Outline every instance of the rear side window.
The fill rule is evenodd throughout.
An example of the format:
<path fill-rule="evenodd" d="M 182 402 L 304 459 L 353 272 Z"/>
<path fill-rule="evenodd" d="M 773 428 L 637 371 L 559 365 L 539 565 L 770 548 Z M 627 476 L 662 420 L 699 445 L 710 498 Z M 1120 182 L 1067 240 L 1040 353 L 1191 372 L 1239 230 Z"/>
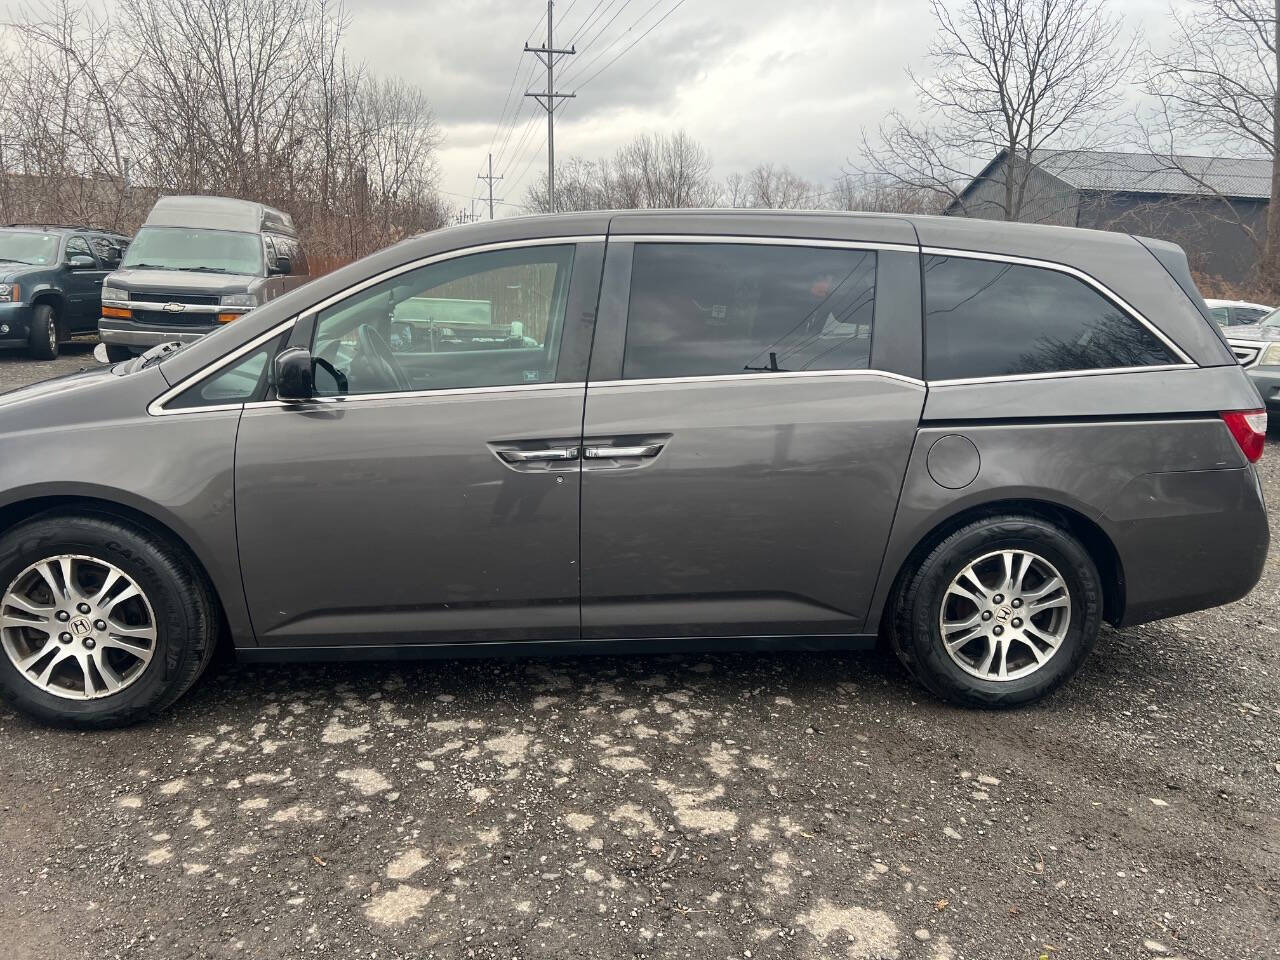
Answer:
<path fill-rule="evenodd" d="M 926 375 L 931 380 L 988 377 L 1171 364 L 1179 361 L 1151 331 L 1083 281 L 1059 271 L 1010 263 L 942 256 L 926 256 L 923 263 L 926 306 Z"/>
<path fill-rule="evenodd" d="M 874 309 L 876 258 L 874 251 L 746 244 L 639 244 L 635 246 L 623 368 L 624 379 L 642 379 L 812 370 L 863 369 L 869 366 Z"/>

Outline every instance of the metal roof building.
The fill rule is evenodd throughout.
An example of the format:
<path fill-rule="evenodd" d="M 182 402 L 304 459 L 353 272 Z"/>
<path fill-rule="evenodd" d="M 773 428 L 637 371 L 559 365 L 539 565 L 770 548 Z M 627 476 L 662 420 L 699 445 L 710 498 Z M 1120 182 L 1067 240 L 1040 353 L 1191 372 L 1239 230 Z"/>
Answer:
<path fill-rule="evenodd" d="M 949 215 L 1108 229 L 1171 240 L 1183 246 L 1197 272 L 1205 279 L 1237 285 L 1248 282 L 1253 272 L 1271 190 L 1271 160 L 1103 151 L 1038 150 L 1026 161 L 1010 164 L 1007 151 L 1001 151 L 970 181 L 946 210 Z M 1006 217 L 1006 183 L 1014 187 L 1016 217 Z"/>

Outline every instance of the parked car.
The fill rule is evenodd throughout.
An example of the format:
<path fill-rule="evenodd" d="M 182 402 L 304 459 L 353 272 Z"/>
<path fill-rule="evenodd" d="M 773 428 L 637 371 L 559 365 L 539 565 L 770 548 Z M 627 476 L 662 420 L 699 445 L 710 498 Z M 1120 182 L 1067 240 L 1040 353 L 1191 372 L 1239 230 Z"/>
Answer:
<path fill-rule="evenodd" d="M 1118 234 L 954 218 L 726 212 L 631 212 L 511 219 L 439 231 L 398 244 L 289 293 L 197 342 L 0 396 L 0 690 L 18 708 L 46 721 L 91 726 L 127 722 L 171 704 L 196 680 L 223 635 L 247 662 L 518 653 L 852 648 L 887 638 L 911 672 L 934 693 L 960 704 L 1002 708 L 1036 701 L 1068 680 L 1091 651 L 1103 621 L 1122 627 L 1237 600 L 1258 581 L 1268 551 L 1268 524 L 1254 463 L 1263 451 L 1265 417 L 1256 391 L 1210 319 L 1177 246 Z M 474 350 L 416 337 L 390 344 L 399 311 L 418 312 L 423 300 L 484 301 L 486 327 L 522 333 Z"/>
<path fill-rule="evenodd" d="M 1268 410 L 1273 412 L 1280 411 L 1280 309 L 1269 313 L 1260 322 L 1250 325 L 1233 327 L 1225 331 L 1231 349 L 1257 388 Z"/>
<path fill-rule="evenodd" d="M 170 342 L 191 342 L 307 281 L 308 262 L 289 215 L 261 204 L 223 197 L 171 196 L 158 199 L 118 269 L 107 278 L 102 290 L 100 335 L 112 360 L 122 360 L 155 345 Z"/>
<path fill-rule="evenodd" d="M 1263 305 L 1244 301 L 1209 299 L 1205 301 L 1209 309 L 1211 318 L 1221 327 L 1236 327 L 1256 324 L 1275 308 Z"/>
<path fill-rule="evenodd" d="M 0 230 L 0 346 L 23 347 L 36 359 L 53 359 L 59 354 L 59 343 L 74 335 L 93 332 L 98 324 L 100 291 L 105 275 L 118 265 L 130 239 L 118 233 L 93 228 L 44 224 L 12 224 Z"/>

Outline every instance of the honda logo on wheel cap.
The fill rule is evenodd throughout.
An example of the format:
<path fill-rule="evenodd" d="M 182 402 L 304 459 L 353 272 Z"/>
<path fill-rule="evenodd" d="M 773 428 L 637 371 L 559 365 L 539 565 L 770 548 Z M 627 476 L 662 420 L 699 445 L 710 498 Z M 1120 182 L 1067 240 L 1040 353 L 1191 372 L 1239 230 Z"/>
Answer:
<path fill-rule="evenodd" d="M 186 305 L 182 303 L 174 302 L 169 302 L 164 305 L 162 309 L 166 312 L 171 313 L 177 313 L 185 311 Z"/>

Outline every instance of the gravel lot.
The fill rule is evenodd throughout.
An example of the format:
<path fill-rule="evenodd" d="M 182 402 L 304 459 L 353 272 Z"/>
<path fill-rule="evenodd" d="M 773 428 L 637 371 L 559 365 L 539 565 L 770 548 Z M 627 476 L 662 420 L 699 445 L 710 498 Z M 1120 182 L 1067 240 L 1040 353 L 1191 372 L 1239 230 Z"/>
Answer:
<path fill-rule="evenodd" d="M 1280 957 L 1280 547 L 1255 593 L 1234 606 L 1122 632 L 1106 630 L 1094 657 L 1070 687 L 1040 707 L 998 714 L 953 710 L 925 696 L 886 654 L 646 657 L 271 668 L 218 667 L 170 714 L 147 726 L 99 735 L 48 731 L 0 709 L 0 953 L 12 958 L 559 957 L 1031 958 Z M 93 363 L 87 341 L 50 365 L 0 354 L 0 387 Z M 1280 437 L 1273 437 L 1261 469 L 1270 500 L 1280 503 Z"/>

